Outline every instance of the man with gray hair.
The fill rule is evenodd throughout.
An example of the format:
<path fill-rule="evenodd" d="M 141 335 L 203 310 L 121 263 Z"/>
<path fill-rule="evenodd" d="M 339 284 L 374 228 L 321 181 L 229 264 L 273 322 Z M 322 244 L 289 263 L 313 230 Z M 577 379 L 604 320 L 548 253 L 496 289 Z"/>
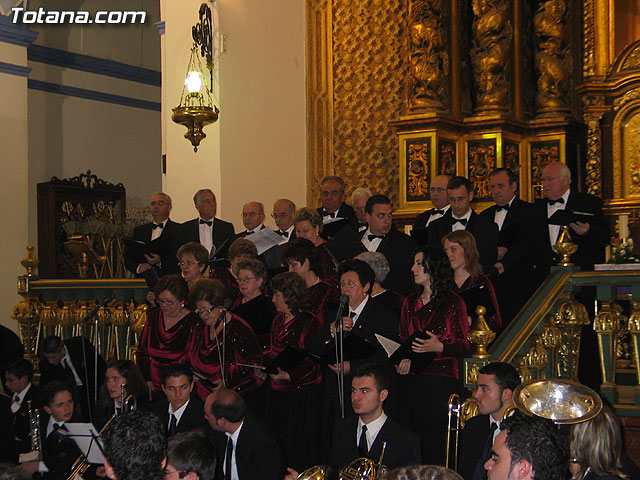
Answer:
<path fill-rule="evenodd" d="M 373 194 L 370 189 L 362 187 L 357 187 L 352 193 L 351 197 L 352 203 L 358 222 L 357 228 L 358 232 L 362 231 L 366 229 L 368 225 L 366 219 L 366 202 Z"/>
<path fill-rule="evenodd" d="M 236 233 L 236 238 L 243 238 L 259 231 L 265 228 L 264 222 L 265 216 L 263 203 L 252 201 L 244 204 L 242 211 L 242 220 L 246 230 L 237 234 Z"/>
<path fill-rule="evenodd" d="M 322 179 L 321 184 L 321 200 L 322 206 L 317 209 L 318 213 L 323 217 L 323 227 L 321 235 L 324 239 L 329 239 L 334 237 L 340 229 L 347 225 L 357 231 L 357 227 L 358 221 L 354 209 L 345 203 L 345 184 L 342 178 L 338 176 L 327 176 Z"/>
<path fill-rule="evenodd" d="M 124 253 L 125 266 L 127 270 L 139 277 L 143 277 L 152 282 L 163 275 L 173 273 L 179 273 L 176 256 L 180 234 L 180 225 L 170 220 L 169 216 L 172 206 L 172 202 L 170 196 L 163 192 L 156 192 L 151 196 L 150 205 L 150 211 L 153 221 L 134 228 L 132 236 L 133 242 L 127 243 Z"/>
<path fill-rule="evenodd" d="M 217 200 L 211 189 L 201 189 L 193 196 L 194 204 L 199 213 L 199 218 L 188 221 L 182 224 L 181 229 L 181 238 L 180 245 L 190 242 L 197 242 L 203 245 L 210 253 L 218 258 L 224 258 L 226 252 L 230 244 L 233 240 L 235 232 L 233 224 L 222 220 L 215 217 L 217 210 Z"/>
<path fill-rule="evenodd" d="M 296 237 L 293 219 L 293 214 L 296 208 L 295 203 L 288 199 L 279 199 L 274 203 L 272 216 L 278 228 L 274 231 L 283 237 L 280 244 L 284 244 Z"/>

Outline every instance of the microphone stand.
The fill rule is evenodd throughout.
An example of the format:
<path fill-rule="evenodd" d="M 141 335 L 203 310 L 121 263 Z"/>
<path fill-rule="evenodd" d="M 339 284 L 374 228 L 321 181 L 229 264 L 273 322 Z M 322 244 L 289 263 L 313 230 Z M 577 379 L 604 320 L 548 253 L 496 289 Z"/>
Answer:
<path fill-rule="evenodd" d="M 225 372 L 225 368 L 224 363 L 226 347 L 225 337 L 226 335 L 226 316 L 227 310 L 224 306 L 221 312 L 213 327 L 214 334 L 216 342 L 219 360 L 221 371 L 221 377 L 222 387 L 226 390 Z M 218 340 L 217 329 L 221 321 L 223 321 L 223 350 L 221 353 L 219 338 Z"/>
<path fill-rule="evenodd" d="M 343 339 L 343 333 L 344 329 L 342 313 L 348 301 L 348 297 L 344 294 L 340 299 L 338 311 L 336 317 L 336 337 L 335 348 L 336 352 L 337 376 L 339 401 L 341 409 L 341 418 L 344 418 L 344 362 Z"/>

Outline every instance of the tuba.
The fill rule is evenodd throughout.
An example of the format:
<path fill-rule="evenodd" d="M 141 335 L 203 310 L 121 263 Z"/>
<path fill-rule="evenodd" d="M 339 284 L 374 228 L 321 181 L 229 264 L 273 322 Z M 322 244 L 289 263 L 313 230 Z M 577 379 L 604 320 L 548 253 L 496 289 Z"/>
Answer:
<path fill-rule="evenodd" d="M 382 463 L 387 443 L 384 441 L 381 453 L 378 463 L 366 457 L 359 458 L 350 463 L 349 465 L 339 472 L 338 480 L 374 480 L 388 469 Z M 314 466 L 304 471 L 298 476 L 297 480 L 329 480 L 331 472 L 330 468 L 325 466 Z"/>

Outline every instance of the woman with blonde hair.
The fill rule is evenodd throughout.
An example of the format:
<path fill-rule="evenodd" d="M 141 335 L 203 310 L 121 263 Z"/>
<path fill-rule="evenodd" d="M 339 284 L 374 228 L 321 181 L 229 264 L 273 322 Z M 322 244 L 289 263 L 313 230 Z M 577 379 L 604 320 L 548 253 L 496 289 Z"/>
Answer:
<path fill-rule="evenodd" d="M 454 291 L 465 298 L 464 292 L 470 289 L 484 286 L 488 291 L 491 298 L 494 313 L 484 316 L 489 328 L 497 333 L 501 330 L 502 324 L 498 303 L 492 283 L 482 272 L 482 267 L 479 262 L 479 254 L 475 238 L 471 233 L 465 230 L 456 230 L 445 235 L 442 240 L 442 244 L 454 273 Z M 474 305 L 467 304 L 467 313 L 471 316 L 475 316 Z"/>

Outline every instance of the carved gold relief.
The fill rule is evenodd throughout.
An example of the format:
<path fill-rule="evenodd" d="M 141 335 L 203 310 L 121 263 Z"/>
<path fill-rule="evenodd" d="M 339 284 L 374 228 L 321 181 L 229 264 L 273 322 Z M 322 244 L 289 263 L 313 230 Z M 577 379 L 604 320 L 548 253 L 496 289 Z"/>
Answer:
<path fill-rule="evenodd" d="M 534 16 L 534 24 L 537 41 L 537 50 L 535 56 L 535 64 L 538 77 L 537 82 L 536 104 L 539 112 L 546 114 L 569 111 L 567 96 L 570 85 L 571 58 L 569 50 L 569 44 L 567 33 L 567 6 L 565 0 L 548 0 L 540 3 L 539 7 Z"/>
<path fill-rule="evenodd" d="M 491 1 L 487 0 L 473 0 L 472 4 L 474 16 L 472 28 L 473 44 L 471 55 L 474 81 L 476 88 L 476 112 L 483 114 L 509 109 L 509 85 L 513 30 L 509 16 L 508 3 L 504 0 Z"/>
<path fill-rule="evenodd" d="M 474 194 L 475 198 L 480 199 L 490 198 L 491 191 L 489 182 L 490 173 L 495 169 L 497 160 L 495 140 L 491 141 L 470 141 L 468 147 L 468 177 L 474 186 Z"/>
<path fill-rule="evenodd" d="M 638 45 L 628 54 L 623 63 L 620 69 L 622 71 L 640 69 L 640 45 Z"/>
<path fill-rule="evenodd" d="M 531 158 L 530 173 L 531 185 L 533 189 L 533 198 L 535 199 L 542 198 L 543 194 L 542 189 L 542 171 L 547 164 L 560 161 L 560 147 L 559 142 L 547 142 L 531 143 Z"/>
<path fill-rule="evenodd" d="M 516 143 L 508 142 L 504 142 L 503 162 L 503 166 L 510 169 L 512 171 L 517 175 L 520 170 L 520 146 Z"/>
<path fill-rule="evenodd" d="M 446 92 L 450 74 L 448 54 L 446 50 L 447 40 L 447 31 L 445 27 L 448 23 L 445 18 L 444 4 L 443 0 L 412 0 L 409 4 L 409 14 L 410 20 L 409 33 L 410 53 L 409 57 L 411 81 L 409 104 L 410 110 L 429 111 L 439 111 L 446 108 L 447 97 Z"/>
<path fill-rule="evenodd" d="M 613 107 L 615 114 L 612 131 L 613 149 L 613 183 L 614 197 L 622 198 L 628 195 L 640 195 L 640 155 L 638 151 L 639 142 L 638 138 L 640 125 L 640 87 L 628 91 L 621 97 L 614 100 Z"/>
<path fill-rule="evenodd" d="M 437 168 L 438 175 L 445 175 L 456 176 L 456 165 L 457 161 L 456 154 L 456 144 L 454 141 L 444 140 L 440 139 L 439 142 L 438 167 Z"/>
<path fill-rule="evenodd" d="M 429 184 L 430 144 L 428 140 L 425 142 L 410 144 L 408 148 L 407 179 L 408 183 L 407 188 L 408 198 L 411 199 L 417 197 L 427 197 Z"/>
<path fill-rule="evenodd" d="M 583 76 L 587 77 L 595 75 L 595 11 L 594 0 L 583 0 Z"/>
<path fill-rule="evenodd" d="M 625 170 L 628 176 L 628 181 L 626 182 L 628 186 L 628 194 L 635 195 L 640 194 L 640 112 L 629 119 L 624 128 L 623 138 L 624 152 L 623 161 L 626 166 Z"/>

